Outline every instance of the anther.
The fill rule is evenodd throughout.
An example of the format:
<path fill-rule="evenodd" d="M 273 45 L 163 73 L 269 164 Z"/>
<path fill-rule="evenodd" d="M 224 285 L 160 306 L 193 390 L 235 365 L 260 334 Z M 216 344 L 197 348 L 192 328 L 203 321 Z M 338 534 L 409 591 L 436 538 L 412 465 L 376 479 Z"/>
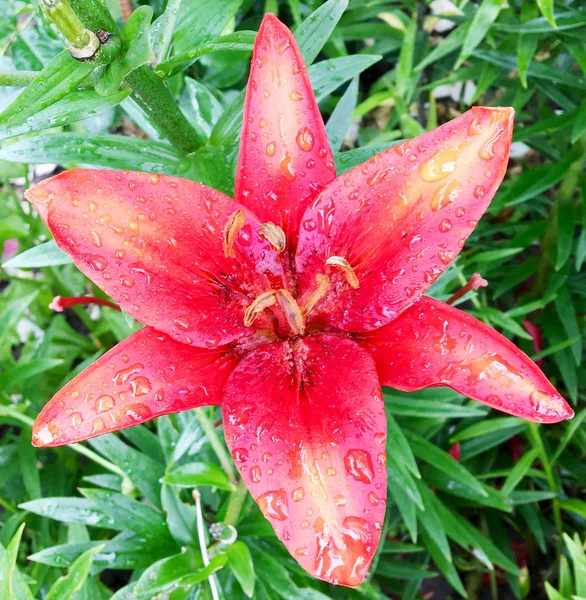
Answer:
<path fill-rule="evenodd" d="M 234 244 L 239 233 L 245 222 L 245 213 L 243 209 L 238 209 L 231 214 L 228 219 L 224 228 L 223 235 L 223 252 L 226 257 L 235 257 Z"/>
<path fill-rule="evenodd" d="M 291 294 L 286 289 L 280 289 L 277 293 L 277 300 L 290 327 L 294 334 L 298 335 L 299 334 L 303 335 L 305 331 L 305 320 L 303 315 L 299 306 Z"/>
<path fill-rule="evenodd" d="M 259 295 L 247 308 L 244 317 L 244 325 L 249 328 L 261 312 L 277 303 L 277 291 L 273 290 L 269 290 Z"/>
<path fill-rule="evenodd" d="M 261 225 L 259 229 L 259 236 L 267 240 L 278 254 L 279 253 L 283 252 L 286 246 L 286 237 L 284 231 L 278 226 L 271 222 L 268 222 Z"/>
<path fill-rule="evenodd" d="M 330 256 L 326 261 L 326 265 L 337 267 L 343 271 L 347 281 L 352 288 L 357 289 L 359 288 L 359 281 L 357 276 L 353 269 L 349 263 L 344 257 L 336 256 Z"/>
<path fill-rule="evenodd" d="M 314 289 L 305 296 L 302 303 L 301 310 L 303 316 L 307 316 L 312 310 L 325 296 L 330 288 L 330 279 L 327 275 L 319 274 L 319 272 L 316 276 L 317 288 Z"/>

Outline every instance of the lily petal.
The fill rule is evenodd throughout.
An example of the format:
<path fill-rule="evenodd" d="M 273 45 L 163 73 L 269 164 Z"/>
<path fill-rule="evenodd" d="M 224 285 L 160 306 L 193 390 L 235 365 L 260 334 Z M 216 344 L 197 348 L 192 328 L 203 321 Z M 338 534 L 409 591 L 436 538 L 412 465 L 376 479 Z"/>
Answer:
<path fill-rule="evenodd" d="M 138 424 L 159 416 L 205 405 L 220 405 L 223 384 L 237 363 L 237 358 L 232 351 L 225 349 L 211 350 L 196 348 L 177 342 L 150 327 L 146 327 L 124 340 L 83 371 L 67 384 L 46 404 L 34 423 L 32 441 L 35 446 L 56 446 L 77 442 Z"/>
<path fill-rule="evenodd" d="M 223 412 L 226 440 L 245 483 L 279 538 L 302 567 L 315 576 L 335 584 L 357 586 L 362 582 L 378 545 L 385 512 L 386 490 L 385 446 L 386 420 L 374 363 L 368 353 L 353 341 L 327 334 L 288 342 L 282 341 L 259 348 L 244 358 L 229 378 L 224 391 Z"/>
<path fill-rule="evenodd" d="M 411 391 L 434 386 L 446 386 L 496 409 L 515 416 L 541 423 L 555 423 L 572 417 L 574 412 L 533 361 L 506 338 L 487 325 L 458 309 L 428 297 L 423 297 L 389 325 L 365 335 L 365 346 L 370 349 L 377 365 L 381 383 L 403 391 Z"/>
<path fill-rule="evenodd" d="M 235 190 L 235 199 L 250 208 L 263 222 L 273 222 L 285 232 L 289 244 L 295 244 L 299 222 L 305 209 L 322 188 L 335 178 L 334 163 L 323 121 L 316 102 L 307 70 L 297 44 L 290 31 L 273 14 L 266 14 L 256 38 L 249 81 L 247 86 Z"/>
<path fill-rule="evenodd" d="M 216 347 L 250 334 L 250 329 L 244 326 L 244 310 L 267 286 L 267 277 L 283 273 L 279 257 L 266 240 L 258 237 L 259 221 L 247 210 L 243 227 L 234 234 L 234 256 L 225 256 L 224 230 L 230 217 L 242 207 L 220 192 L 189 180 L 141 173 L 78 169 L 67 171 L 40 183 L 25 193 L 51 231 L 59 247 L 71 256 L 76 266 L 136 319 L 168 334 L 178 341 L 203 347 Z"/>
<path fill-rule="evenodd" d="M 332 272 L 325 263 L 331 256 L 343 257 L 354 271 L 359 287 L 355 290 L 344 283 L 342 274 L 338 273 L 339 285 L 332 281 L 332 292 L 320 307 L 331 325 L 352 332 L 368 331 L 382 326 L 395 318 L 422 295 L 458 254 L 492 199 L 506 171 L 513 125 L 513 110 L 509 108 L 480 108 L 476 107 L 433 131 L 383 152 L 339 177 L 323 191 L 306 212 L 302 220 L 296 261 L 302 292 L 314 286 L 316 274 Z"/>

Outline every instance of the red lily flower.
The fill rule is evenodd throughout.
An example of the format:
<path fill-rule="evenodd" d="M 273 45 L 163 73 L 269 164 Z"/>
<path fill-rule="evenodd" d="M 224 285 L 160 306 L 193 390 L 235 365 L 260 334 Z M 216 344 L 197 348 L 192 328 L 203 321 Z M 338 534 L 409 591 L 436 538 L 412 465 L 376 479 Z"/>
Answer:
<path fill-rule="evenodd" d="M 573 412 L 532 361 L 500 334 L 459 310 L 422 295 L 459 252 L 505 176 L 514 116 L 510 108 L 475 108 L 434 131 L 390 149 L 336 179 L 332 155 L 303 60 L 291 33 L 273 15 L 266 15 L 257 37 L 247 91 L 234 201 L 213 189 L 179 178 L 128 172 L 72 170 L 45 181 L 26 192 L 62 249 L 70 255 L 77 267 L 146 327 L 119 344 L 65 386 L 40 413 L 33 430 L 34 445 L 53 446 L 79 441 L 163 415 L 203 405 L 222 405 L 226 441 L 249 490 L 289 551 L 308 572 L 330 582 L 354 587 L 362 583 L 378 544 L 385 511 L 386 485 L 385 449 L 386 423 L 380 384 L 408 391 L 441 384 L 508 413 L 547 424 L 569 418 Z"/>

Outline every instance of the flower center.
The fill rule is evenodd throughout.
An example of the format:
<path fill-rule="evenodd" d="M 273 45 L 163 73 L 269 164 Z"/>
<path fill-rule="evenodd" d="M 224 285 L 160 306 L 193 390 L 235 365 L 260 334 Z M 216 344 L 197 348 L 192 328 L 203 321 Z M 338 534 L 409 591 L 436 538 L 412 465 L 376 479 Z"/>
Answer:
<path fill-rule="evenodd" d="M 285 328 L 289 334 L 296 336 L 305 334 L 307 317 L 321 304 L 332 288 L 330 276 L 325 273 L 318 273 L 316 277 L 315 285 L 304 293 L 300 298 L 295 298 L 287 288 L 286 279 L 282 279 L 284 287 L 277 289 L 270 289 L 259 294 L 245 310 L 244 321 L 244 326 L 251 327 L 259 315 L 266 310 L 273 310 L 274 317 L 278 324 L 276 328 L 281 334 Z M 223 242 L 223 249 L 226 257 L 235 257 L 234 244 L 245 222 L 245 212 L 239 208 L 231 214 L 224 229 Z M 280 227 L 271 222 L 261 225 L 258 235 L 268 241 L 275 251 L 280 254 L 286 250 L 286 235 Z M 341 256 L 331 256 L 325 261 L 326 269 L 330 268 L 343 274 L 348 285 L 354 289 L 359 289 L 359 280 L 354 270 L 346 258 Z"/>

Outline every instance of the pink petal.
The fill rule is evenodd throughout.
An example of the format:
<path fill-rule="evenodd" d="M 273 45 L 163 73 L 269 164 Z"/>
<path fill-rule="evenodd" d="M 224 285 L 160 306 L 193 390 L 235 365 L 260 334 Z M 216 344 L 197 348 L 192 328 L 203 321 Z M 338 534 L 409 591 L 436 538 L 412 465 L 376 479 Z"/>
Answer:
<path fill-rule="evenodd" d="M 223 411 L 226 440 L 245 483 L 279 538 L 302 567 L 315 576 L 335 584 L 357 586 L 363 581 L 378 544 L 385 512 L 386 490 L 385 446 L 386 419 L 374 363 L 366 351 L 350 340 L 326 334 L 292 341 L 281 341 L 257 349 L 247 356 L 230 376 L 225 388 Z"/>
<path fill-rule="evenodd" d="M 246 213 L 246 221 L 236 240 L 234 257 L 225 257 L 223 250 L 223 231 L 229 216 L 241 207 L 220 192 L 188 180 L 142 173 L 90 170 L 71 170 L 42 182 L 25 193 L 48 226 L 60 248 L 69 254 L 78 268 L 138 320 L 170 335 L 176 340 L 202 347 L 215 347 L 250 334 L 250 328 L 243 327 L 244 310 L 268 285 L 267 275 L 279 275 L 282 271 L 279 258 L 266 241 L 258 237 L 259 223 L 251 213 Z"/>
<path fill-rule="evenodd" d="M 430 132 L 378 155 L 335 179 L 307 210 L 302 220 L 296 260 L 302 291 L 314 287 L 317 273 L 333 273 L 337 270 L 325 264 L 329 256 L 341 256 L 347 260 L 358 278 L 359 288 L 355 290 L 348 286 L 341 272 L 336 275 L 339 283 L 321 307 L 327 321 L 333 326 L 352 332 L 369 331 L 390 322 L 427 290 L 460 251 L 490 202 L 505 174 L 513 126 L 513 110 L 509 108 L 474 108 L 459 117 Z"/>
<path fill-rule="evenodd" d="M 533 361 L 510 341 L 487 325 L 458 309 L 428 297 L 422 297 L 391 324 L 365 335 L 365 344 L 372 352 L 382 384 L 404 391 L 410 391 L 433 386 L 446 386 L 500 411 L 532 421 L 543 423 L 555 423 L 572 417 L 574 412 Z"/>
<path fill-rule="evenodd" d="M 166 335 L 147 326 L 120 343 L 70 381 L 46 404 L 34 423 L 32 441 L 35 446 L 56 446 L 77 442 L 138 424 L 168 413 L 178 412 L 200 406 L 220 404 L 223 384 L 237 363 L 237 357 L 228 348 L 212 350 L 196 348 L 174 341 Z"/>
<path fill-rule="evenodd" d="M 247 87 L 234 198 L 255 212 L 263 222 L 273 222 L 284 230 L 293 249 L 301 216 L 308 205 L 321 189 L 335 177 L 334 164 L 325 129 L 313 92 L 305 64 L 291 32 L 273 14 L 266 14 L 256 38 L 250 76 Z"/>

